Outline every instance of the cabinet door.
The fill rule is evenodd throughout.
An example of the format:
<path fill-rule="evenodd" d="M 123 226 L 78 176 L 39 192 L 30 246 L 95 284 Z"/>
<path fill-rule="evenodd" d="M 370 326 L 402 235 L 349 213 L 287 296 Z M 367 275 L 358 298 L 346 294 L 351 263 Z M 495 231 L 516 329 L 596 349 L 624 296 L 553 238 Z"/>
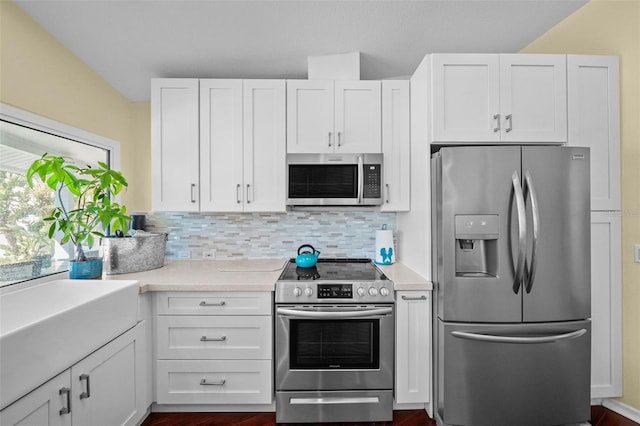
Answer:
<path fill-rule="evenodd" d="M 243 189 L 242 102 L 242 92 L 243 84 L 242 80 L 213 79 L 200 81 L 200 155 L 201 211 L 242 211 L 245 193 Z"/>
<path fill-rule="evenodd" d="M 567 141 L 566 55 L 541 55 L 507 54 L 500 56 L 500 83 L 501 135 L 502 141 L 509 142 L 549 142 L 562 143 Z"/>
<path fill-rule="evenodd" d="M 199 211 L 199 169 L 198 88 L 198 79 L 151 79 L 151 127 L 152 173 L 152 209 L 156 211 Z"/>
<path fill-rule="evenodd" d="M 591 210 L 620 210 L 620 129 L 619 106 L 619 57 L 570 55 L 567 58 L 568 92 L 568 145 L 589 147 L 591 152 Z"/>
<path fill-rule="evenodd" d="M 591 398 L 599 398 L 618 397 L 622 395 L 622 341 L 621 254 L 621 220 L 618 212 L 591 212 L 591 298 L 592 302 L 591 313 L 592 326 L 591 357 Z"/>
<path fill-rule="evenodd" d="M 144 349 L 140 343 L 143 339 L 144 326 L 138 325 L 109 343 L 72 367 L 71 371 L 72 383 L 72 397 L 73 423 L 77 425 L 135 425 L 142 419 L 147 407 L 142 407 L 144 398 L 137 394 L 138 389 L 144 389 Z"/>
<path fill-rule="evenodd" d="M 381 81 L 335 81 L 335 152 L 346 153 L 382 153 L 381 138 Z"/>
<path fill-rule="evenodd" d="M 287 80 L 287 153 L 333 153 L 335 141 L 334 128 L 334 85 L 332 80 Z"/>
<path fill-rule="evenodd" d="M 244 100 L 244 130 L 243 134 L 244 158 L 244 211 L 258 212 L 271 211 L 285 212 L 286 208 L 286 88 L 285 80 L 245 80 L 243 92 Z"/>
<path fill-rule="evenodd" d="M 432 106 L 432 138 L 434 143 L 443 142 L 496 142 L 500 140 L 499 55 L 493 54 L 432 54 L 432 83 L 433 87 Z"/>
<path fill-rule="evenodd" d="M 409 88 L 409 80 L 384 80 L 382 84 L 382 145 L 384 160 L 383 170 L 384 196 L 380 211 L 410 211 L 410 144 L 409 129 L 410 123 Z"/>
<path fill-rule="evenodd" d="M 71 426 L 71 417 L 69 393 L 71 386 L 71 380 L 70 371 L 67 370 L 26 395 L 4 409 L 0 413 L 0 425 L 7 426 Z"/>
<path fill-rule="evenodd" d="M 431 337 L 431 300 L 429 291 L 398 291 L 397 295 L 396 330 L 396 370 L 395 399 L 396 403 L 425 403 L 430 401 L 431 377 L 431 349 L 430 345 Z"/>

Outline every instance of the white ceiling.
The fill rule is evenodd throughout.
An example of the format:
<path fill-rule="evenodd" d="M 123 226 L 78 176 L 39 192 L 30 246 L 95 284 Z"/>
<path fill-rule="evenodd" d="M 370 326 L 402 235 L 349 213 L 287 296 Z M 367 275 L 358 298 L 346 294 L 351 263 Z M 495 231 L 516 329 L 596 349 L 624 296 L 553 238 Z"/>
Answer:
<path fill-rule="evenodd" d="M 411 75 L 425 54 L 439 52 L 481 52 L 504 53 L 517 52 L 587 2 L 583 0 L 344 0 L 233 1 L 200 0 L 15 0 L 17 4 L 55 37 L 131 101 L 149 101 L 150 78 L 158 77 L 245 78 L 307 78 L 307 56 L 361 52 L 361 79 L 379 79 Z"/>

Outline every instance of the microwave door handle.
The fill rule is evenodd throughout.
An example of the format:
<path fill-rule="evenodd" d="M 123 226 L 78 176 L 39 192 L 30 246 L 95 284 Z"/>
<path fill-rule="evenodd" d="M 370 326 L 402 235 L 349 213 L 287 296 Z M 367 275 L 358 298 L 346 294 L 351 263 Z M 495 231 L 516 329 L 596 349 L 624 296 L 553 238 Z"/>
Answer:
<path fill-rule="evenodd" d="M 360 154 L 360 156 L 358 156 L 358 170 L 357 172 L 358 180 L 357 184 L 358 186 L 357 203 L 362 205 L 363 201 L 363 190 L 364 182 L 363 175 L 364 171 L 363 158 Z"/>

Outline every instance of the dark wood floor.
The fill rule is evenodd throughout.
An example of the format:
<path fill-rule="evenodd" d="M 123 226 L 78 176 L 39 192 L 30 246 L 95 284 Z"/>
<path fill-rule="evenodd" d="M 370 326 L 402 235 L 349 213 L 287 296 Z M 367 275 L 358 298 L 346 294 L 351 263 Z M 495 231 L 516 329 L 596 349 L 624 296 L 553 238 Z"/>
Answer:
<path fill-rule="evenodd" d="M 276 424 L 275 413 L 153 413 L 143 422 L 142 426 L 272 426 Z M 394 411 L 393 422 L 361 423 L 348 423 L 343 426 L 435 426 L 436 422 L 428 417 L 424 410 L 408 410 L 404 411 Z M 640 425 L 604 407 L 594 405 L 591 409 L 591 422 L 593 426 L 640 426 Z M 326 426 L 340 426 L 340 423 L 333 423 Z"/>

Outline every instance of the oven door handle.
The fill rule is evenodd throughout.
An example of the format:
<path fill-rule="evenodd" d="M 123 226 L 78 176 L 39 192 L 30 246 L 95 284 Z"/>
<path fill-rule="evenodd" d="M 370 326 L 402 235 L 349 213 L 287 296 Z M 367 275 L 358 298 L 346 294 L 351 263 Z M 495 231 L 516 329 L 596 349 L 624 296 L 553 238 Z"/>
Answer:
<path fill-rule="evenodd" d="M 276 311 L 277 314 L 288 316 L 304 318 L 326 319 L 345 318 L 366 317 L 370 316 L 391 314 L 394 310 L 390 307 L 384 308 L 350 311 L 315 311 L 291 309 L 278 307 Z"/>

